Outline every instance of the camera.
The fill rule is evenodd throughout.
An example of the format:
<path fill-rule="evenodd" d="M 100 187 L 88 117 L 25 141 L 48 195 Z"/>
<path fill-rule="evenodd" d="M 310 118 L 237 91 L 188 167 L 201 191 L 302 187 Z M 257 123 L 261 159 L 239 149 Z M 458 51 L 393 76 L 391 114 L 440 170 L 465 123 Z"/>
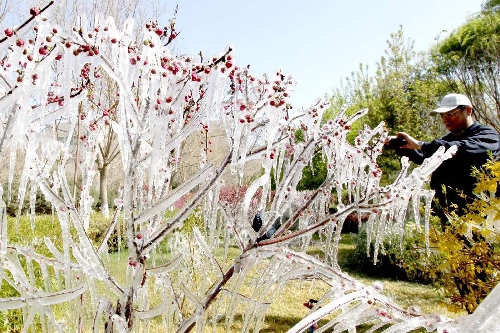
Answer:
<path fill-rule="evenodd" d="M 390 140 L 387 144 L 387 148 L 390 149 L 397 149 L 406 144 L 407 142 L 406 140 L 400 137 L 396 137 L 396 138 Z"/>

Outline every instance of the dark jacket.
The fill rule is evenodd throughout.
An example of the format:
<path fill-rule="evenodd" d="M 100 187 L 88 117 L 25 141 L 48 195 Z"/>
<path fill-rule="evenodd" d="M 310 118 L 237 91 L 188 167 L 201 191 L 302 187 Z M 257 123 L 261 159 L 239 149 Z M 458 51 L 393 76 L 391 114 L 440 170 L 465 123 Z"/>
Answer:
<path fill-rule="evenodd" d="M 456 204 L 458 208 L 455 212 L 460 215 L 466 204 L 472 202 L 476 178 L 471 175 L 473 167 L 480 168 L 492 157 L 496 160 L 500 151 L 500 139 L 499 135 L 493 128 L 484 126 L 476 122 L 458 135 L 450 133 L 438 139 L 422 144 L 422 150 L 396 149 L 396 153 L 401 156 L 408 156 L 410 160 L 420 165 L 426 157 L 430 157 L 441 145 L 447 149 L 454 145 L 458 146 L 456 155 L 449 159 L 444 161 L 433 173 L 431 177 L 430 186 L 436 192 L 435 197 L 437 201 L 434 205 L 435 213 L 443 219 L 446 218 L 445 213 L 450 204 Z M 446 188 L 446 192 L 442 190 L 443 184 Z M 460 193 L 465 194 L 465 199 Z"/>

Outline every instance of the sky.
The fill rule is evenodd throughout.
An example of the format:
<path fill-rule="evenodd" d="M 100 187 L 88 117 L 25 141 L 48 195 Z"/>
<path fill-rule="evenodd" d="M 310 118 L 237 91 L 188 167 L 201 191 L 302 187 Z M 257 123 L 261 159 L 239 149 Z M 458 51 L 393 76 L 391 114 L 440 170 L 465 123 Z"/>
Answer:
<path fill-rule="evenodd" d="M 231 45 L 234 49 L 234 63 L 240 66 L 250 65 L 252 75 L 259 76 L 265 73 L 272 73 L 280 67 L 285 75 L 291 75 L 297 83 L 290 101 L 295 108 L 307 107 L 318 98 L 331 93 L 333 88 L 353 72 L 357 71 L 361 63 L 373 69 L 384 54 L 390 34 L 396 32 L 401 25 L 405 37 L 413 40 L 417 51 L 425 51 L 440 38 L 445 37 L 480 10 L 482 0 L 310 0 L 306 1 L 292 0 L 177 0 L 167 11 L 166 15 L 170 18 L 176 5 L 178 5 L 176 29 L 181 32 L 174 48 L 181 53 L 196 55 L 201 51 L 206 58 L 221 54 Z"/>

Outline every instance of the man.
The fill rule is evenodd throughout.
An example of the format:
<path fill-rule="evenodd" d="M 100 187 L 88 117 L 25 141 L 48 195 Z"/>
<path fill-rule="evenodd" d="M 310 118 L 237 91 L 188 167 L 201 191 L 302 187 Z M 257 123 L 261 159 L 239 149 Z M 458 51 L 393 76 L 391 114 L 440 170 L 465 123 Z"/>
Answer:
<path fill-rule="evenodd" d="M 400 141 L 401 145 L 394 147 L 397 154 L 401 156 L 408 156 L 411 161 L 421 164 L 425 158 L 430 157 L 441 145 L 447 149 L 452 146 L 458 146 L 456 155 L 442 163 L 433 173 L 431 177 L 430 186 L 435 192 L 435 198 L 433 206 L 434 214 L 440 218 L 443 228 L 448 222 L 448 217 L 452 211 L 459 215 L 463 214 L 463 210 L 472 200 L 476 179 L 471 175 L 473 167 L 479 168 L 485 164 L 490 157 L 497 158 L 500 151 L 500 138 L 498 133 L 492 128 L 482 125 L 474 120 L 472 102 L 463 94 L 448 94 L 442 100 L 439 107 L 431 111 L 430 115 L 439 115 L 449 133 L 442 137 L 429 142 L 420 141 L 404 132 L 397 133 L 396 137 L 389 137 L 388 144 L 393 146 L 395 141 Z"/>

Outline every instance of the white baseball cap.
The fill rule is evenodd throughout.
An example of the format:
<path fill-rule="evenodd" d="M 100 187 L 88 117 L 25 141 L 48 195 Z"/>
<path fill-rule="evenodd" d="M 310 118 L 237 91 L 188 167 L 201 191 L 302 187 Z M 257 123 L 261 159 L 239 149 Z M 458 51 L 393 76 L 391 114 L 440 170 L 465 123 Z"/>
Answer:
<path fill-rule="evenodd" d="M 463 105 L 472 107 L 472 103 L 468 97 L 462 94 L 458 94 L 452 93 L 454 94 L 448 94 L 444 96 L 438 108 L 431 111 L 430 114 L 433 115 L 449 112 L 459 106 Z"/>

